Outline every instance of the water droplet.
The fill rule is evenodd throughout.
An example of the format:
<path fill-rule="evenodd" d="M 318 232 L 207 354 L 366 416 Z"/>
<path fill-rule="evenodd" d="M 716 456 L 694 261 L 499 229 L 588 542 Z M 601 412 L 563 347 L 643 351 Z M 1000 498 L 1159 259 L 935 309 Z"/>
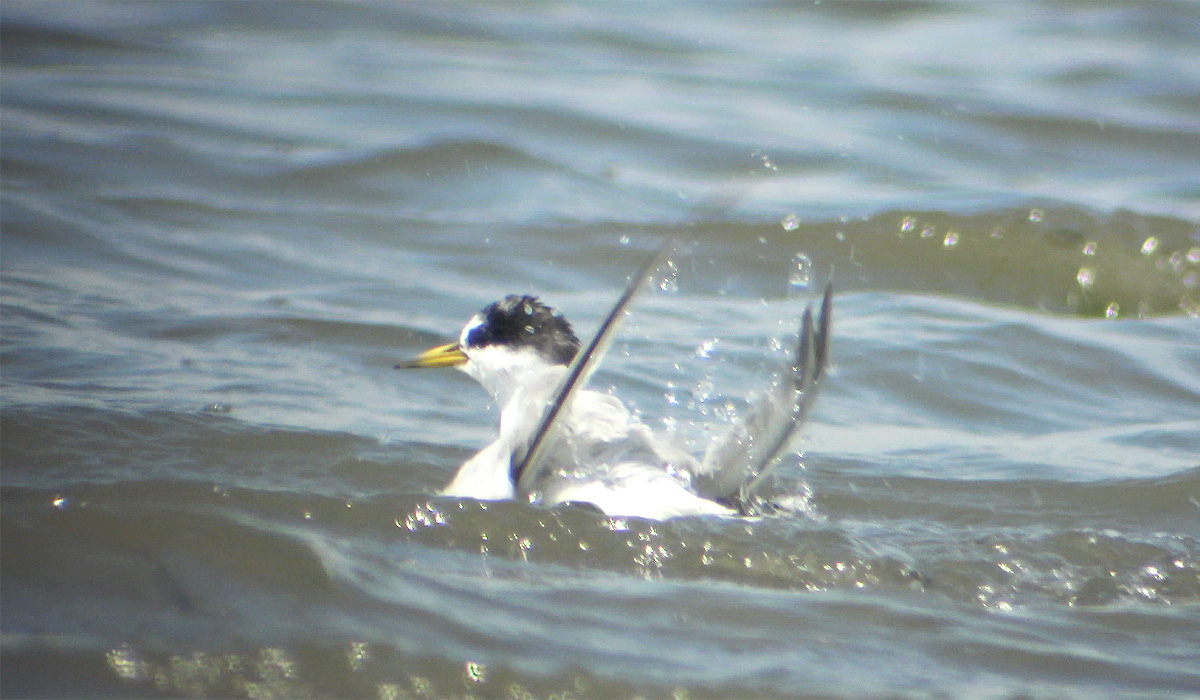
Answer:
<path fill-rule="evenodd" d="M 1094 241 L 1087 241 L 1083 247 L 1082 251 L 1082 255 L 1092 257 L 1096 255 L 1098 244 Z"/>
<path fill-rule="evenodd" d="M 1041 223 L 1044 219 L 1044 213 L 1042 210 L 1034 208 L 1036 209 L 1031 209 L 1028 215 L 1028 221 L 1035 223 Z"/>
<path fill-rule="evenodd" d="M 666 268 L 662 278 L 659 282 L 658 286 L 663 292 L 674 293 L 678 291 L 678 268 L 675 262 L 668 260 L 665 267 Z"/>
<path fill-rule="evenodd" d="M 959 235 L 957 231 L 951 230 L 944 235 L 943 245 L 948 248 L 957 245 L 959 239 Z"/>
<path fill-rule="evenodd" d="M 702 342 L 695 351 L 696 357 L 706 358 L 710 357 L 714 349 L 718 342 L 718 338 L 712 338 Z"/>
<path fill-rule="evenodd" d="M 1188 250 L 1186 254 L 1186 260 L 1191 264 L 1200 264 L 1200 247 L 1195 247 Z"/>
<path fill-rule="evenodd" d="M 1079 269 L 1077 276 L 1077 281 L 1080 287 L 1084 289 L 1089 289 L 1094 285 L 1095 279 L 1095 272 L 1090 268 L 1084 267 Z"/>
<path fill-rule="evenodd" d="M 629 245 L 631 241 L 631 237 L 628 235 L 621 235 L 618 240 L 620 245 L 625 246 Z"/>
<path fill-rule="evenodd" d="M 800 226 L 800 220 L 794 213 L 786 216 L 782 219 L 781 224 L 782 228 L 786 231 L 794 231 Z"/>
<path fill-rule="evenodd" d="M 809 289 L 812 277 L 813 260 L 803 252 L 799 252 L 794 255 L 791 269 L 789 275 L 789 284 L 793 287 L 801 289 Z"/>
<path fill-rule="evenodd" d="M 1114 301 L 1107 306 L 1105 313 L 1106 318 L 1113 319 L 1119 317 L 1120 307 L 1119 303 Z"/>
<path fill-rule="evenodd" d="M 369 661 L 371 654 L 367 644 L 362 642 L 352 642 L 347 653 L 347 658 L 350 668 L 355 671 L 361 671 L 367 661 Z"/>
<path fill-rule="evenodd" d="M 900 231 L 905 233 L 913 231 L 916 226 L 916 219 L 911 216 L 907 216 L 902 219 L 900 226 Z"/>
<path fill-rule="evenodd" d="M 1144 242 L 1141 248 L 1141 252 L 1145 255 L 1153 254 L 1157 249 L 1159 245 L 1159 238 L 1150 235 Z"/>
<path fill-rule="evenodd" d="M 69 505 L 69 499 L 64 496 L 57 496 L 52 502 L 53 507 L 59 510 L 65 510 Z"/>
<path fill-rule="evenodd" d="M 464 680 L 470 683 L 482 683 L 486 678 L 486 668 L 483 664 L 473 661 L 466 661 L 464 668 Z"/>
<path fill-rule="evenodd" d="M 148 675 L 149 664 L 140 658 L 138 654 L 127 646 L 122 646 L 109 651 L 105 656 L 108 664 L 119 677 L 129 680 L 141 680 Z"/>
<path fill-rule="evenodd" d="M 926 225 L 928 226 L 923 227 L 920 233 L 922 238 L 929 238 L 934 236 L 936 232 L 935 227 L 931 225 Z"/>

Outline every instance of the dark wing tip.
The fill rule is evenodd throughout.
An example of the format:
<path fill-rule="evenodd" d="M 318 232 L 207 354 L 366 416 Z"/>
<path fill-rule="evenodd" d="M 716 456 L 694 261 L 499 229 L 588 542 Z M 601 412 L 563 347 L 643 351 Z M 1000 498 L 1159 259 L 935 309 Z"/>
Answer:
<path fill-rule="evenodd" d="M 821 379 L 828 364 L 832 317 L 832 282 L 826 286 L 817 320 L 813 321 L 812 306 L 806 308 L 802 318 L 795 364 L 796 380 L 800 385 L 796 388 L 803 389 Z"/>
<path fill-rule="evenodd" d="M 811 307 L 805 309 L 801 320 L 799 337 L 794 364 L 794 376 L 795 388 L 800 391 L 804 391 L 810 385 L 815 373 L 816 358 L 814 347 L 814 327 Z"/>
<path fill-rule="evenodd" d="M 814 381 L 819 380 L 828 366 L 832 319 L 832 305 L 833 285 L 831 281 L 826 286 L 819 314 L 815 336 L 815 356 L 816 364 L 814 372 Z"/>

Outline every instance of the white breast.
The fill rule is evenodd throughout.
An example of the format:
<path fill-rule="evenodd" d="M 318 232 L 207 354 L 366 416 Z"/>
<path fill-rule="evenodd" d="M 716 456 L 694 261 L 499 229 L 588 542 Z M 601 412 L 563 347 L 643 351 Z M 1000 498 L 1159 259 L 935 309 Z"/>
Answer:
<path fill-rule="evenodd" d="M 593 504 L 607 514 L 660 519 L 685 515 L 730 514 L 730 509 L 696 495 L 683 483 L 696 467 L 695 459 L 675 446 L 663 443 L 613 395 L 587 390 L 578 393 L 560 424 L 561 433 L 546 457 L 551 468 L 534 489 L 534 500 L 547 506 L 576 501 Z M 443 493 L 450 496 L 494 500 L 514 498 L 514 488 L 509 472 L 514 448 L 525 445 L 555 382 L 534 382 L 515 393 L 502 412 L 500 437 L 465 463 Z"/>

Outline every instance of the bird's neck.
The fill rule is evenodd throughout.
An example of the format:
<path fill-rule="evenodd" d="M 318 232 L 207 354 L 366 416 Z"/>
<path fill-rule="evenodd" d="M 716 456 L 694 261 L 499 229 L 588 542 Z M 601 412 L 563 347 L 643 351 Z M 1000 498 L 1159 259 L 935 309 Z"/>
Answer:
<path fill-rule="evenodd" d="M 548 364 L 533 350 L 515 352 L 485 348 L 474 353 L 471 362 L 464 367 L 465 371 L 480 383 L 502 409 L 521 395 L 536 393 L 548 395 L 566 370 L 565 366 Z"/>

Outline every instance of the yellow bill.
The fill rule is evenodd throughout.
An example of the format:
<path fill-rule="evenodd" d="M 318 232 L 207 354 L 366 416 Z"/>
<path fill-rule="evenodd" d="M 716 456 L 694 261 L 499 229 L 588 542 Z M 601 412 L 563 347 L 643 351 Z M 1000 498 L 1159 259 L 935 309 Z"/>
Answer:
<path fill-rule="evenodd" d="M 453 367 L 466 363 L 468 358 L 456 342 L 432 348 L 422 353 L 413 359 L 396 365 L 395 369 L 420 368 L 434 368 Z"/>

